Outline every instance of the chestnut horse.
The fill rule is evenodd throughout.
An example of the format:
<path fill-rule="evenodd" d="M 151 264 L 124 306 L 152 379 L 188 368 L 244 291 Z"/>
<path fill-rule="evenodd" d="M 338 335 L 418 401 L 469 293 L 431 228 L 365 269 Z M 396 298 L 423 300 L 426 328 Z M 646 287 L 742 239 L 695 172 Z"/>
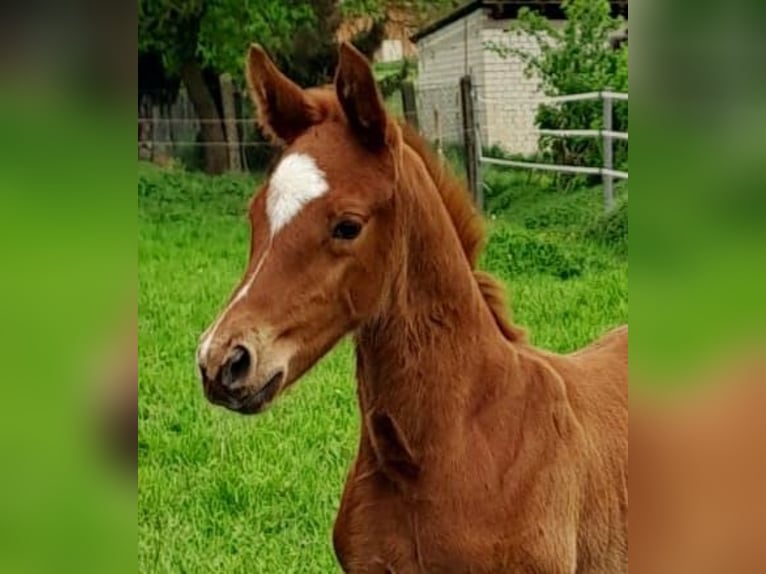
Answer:
<path fill-rule="evenodd" d="M 563 357 L 533 348 L 507 317 L 501 287 L 475 268 L 484 228 L 463 187 L 448 175 L 420 137 L 388 116 L 366 59 L 349 44 L 342 45 L 334 88 L 301 89 L 277 70 L 262 49 L 254 45 L 248 53 L 246 74 L 263 130 L 286 148 L 266 184 L 250 203 L 251 247 L 246 273 L 223 311 L 204 334 L 197 355 L 207 399 L 241 413 L 257 413 L 299 378 L 347 333 L 355 334 L 359 408 L 363 422 L 356 459 L 348 477 L 334 529 L 335 552 L 344 571 L 356 573 L 470 572 L 475 573 L 615 573 L 627 571 L 627 329 L 618 329 L 586 349 Z"/>

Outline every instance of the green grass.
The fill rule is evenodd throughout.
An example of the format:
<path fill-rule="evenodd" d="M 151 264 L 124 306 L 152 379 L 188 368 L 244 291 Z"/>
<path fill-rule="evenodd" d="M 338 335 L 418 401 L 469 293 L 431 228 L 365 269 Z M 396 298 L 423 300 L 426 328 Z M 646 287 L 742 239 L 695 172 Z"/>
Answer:
<path fill-rule="evenodd" d="M 211 178 L 202 175 L 161 171 L 150 166 L 139 165 L 139 359 L 139 572 L 204 572 L 323 573 L 337 571 L 331 544 L 331 529 L 347 469 L 354 455 L 358 430 L 351 344 L 344 341 L 263 416 L 246 418 L 210 406 L 203 397 L 193 362 L 197 341 L 241 275 L 249 247 L 245 206 L 258 180 L 248 176 Z M 490 241 L 481 265 L 496 272 L 509 285 L 516 321 L 529 328 L 533 342 L 563 352 L 583 345 L 609 327 L 627 320 L 627 263 L 612 225 L 609 234 L 599 235 L 601 190 L 587 189 L 562 194 L 520 177 L 499 172 L 486 175 L 495 188 L 488 200 L 494 219 L 490 223 Z"/>

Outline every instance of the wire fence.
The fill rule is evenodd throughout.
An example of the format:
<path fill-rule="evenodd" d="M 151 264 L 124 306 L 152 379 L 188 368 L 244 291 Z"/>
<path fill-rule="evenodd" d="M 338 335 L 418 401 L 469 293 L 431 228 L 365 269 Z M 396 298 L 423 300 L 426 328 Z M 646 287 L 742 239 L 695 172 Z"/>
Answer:
<path fill-rule="evenodd" d="M 605 208 L 610 209 L 614 202 L 614 180 L 628 180 L 628 171 L 615 168 L 614 141 L 623 142 L 618 151 L 618 160 L 621 165 L 629 138 L 628 132 L 614 129 L 614 101 L 627 102 L 630 96 L 626 93 L 604 90 L 548 97 L 541 95 L 534 97 L 510 90 L 507 96 L 496 85 L 491 87 L 473 83 L 473 78 L 469 75 L 462 78 L 459 85 L 418 85 L 416 93 L 417 110 L 409 110 L 409 114 L 416 116 L 420 130 L 444 154 L 456 149 L 465 168 L 465 173 L 476 203 L 482 208 L 484 184 L 482 177 L 482 165 L 518 169 L 599 176 L 603 179 Z M 601 101 L 602 111 L 599 129 L 592 128 L 592 112 L 588 127 L 569 126 L 565 129 L 537 128 L 538 113 L 542 105 L 555 107 L 566 104 Z M 595 154 L 579 155 L 578 165 L 567 165 L 566 160 L 572 150 L 552 154 L 565 160 L 546 163 L 542 158 L 549 154 L 539 147 L 550 145 L 550 141 L 569 138 L 589 139 L 602 142 Z M 600 155 L 601 165 L 585 165 L 579 164 L 586 156 L 595 162 Z M 547 138 L 549 142 L 541 143 L 541 137 Z M 575 142 L 574 146 L 582 146 L 583 142 Z"/>
<path fill-rule="evenodd" d="M 628 143 L 628 133 L 613 129 L 613 101 L 628 102 L 628 94 L 606 90 L 549 97 L 501 97 L 498 90 L 491 91 L 466 76 L 459 84 L 419 85 L 412 91 L 412 103 L 404 103 L 406 117 L 413 116 L 421 132 L 434 143 L 439 152 L 453 160 L 452 164 L 463 165 L 477 202 L 481 204 L 484 183 L 481 178 L 482 164 L 508 168 L 601 176 L 604 183 L 604 199 L 607 209 L 613 205 L 613 181 L 629 179 L 627 170 L 615 169 L 613 143 L 617 141 Z M 153 160 L 178 159 L 188 165 L 201 165 L 205 149 L 228 149 L 232 169 L 259 169 L 265 166 L 274 149 L 272 144 L 262 139 L 251 116 L 220 119 L 199 119 L 183 89 L 174 103 L 165 105 L 139 105 L 138 134 L 138 158 Z M 603 109 L 603 124 L 601 128 L 537 129 L 534 123 L 539 106 L 601 100 Z M 551 138 L 586 138 L 602 141 L 602 165 L 570 165 L 522 159 L 538 155 L 540 136 Z M 219 123 L 224 135 L 224 141 L 205 141 L 203 136 L 206 126 Z M 486 149 L 496 143 L 504 150 L 523 157 L 519 158 L 497 157 Z M 468 91 L 464 91 L 462 81 L 469 78 Z"/>
<path fill-rule="evenodd" d="M 234 117 L 226 117 L 218 119 L 205 119 L 199 118 L 184 88 L 181 88 L 173 101 L 168 102 L 150 94 L 140 98 L 138 125 L 138 158 L 162 164 L 177 162 L 194 169 L 203 169 L 211 152 L 224 158 L 230 171 L 259 171 L 267 166 L 274 151 L 274 145 L 264 139 L 258 131 L 250 109 L 242 104 L 241 93 L 234 98 L 237 103 L 233 112 Z M 221 126 L 217 137 L 214 141 L 204 132 L 213 125 Z"/>
<path fill-rule="evenodd" d="M 460 96 L 457 86 L 440 85 L 438 86 L 419 86 L 416 94 L 419 125 L 421 131 L 440 149 L 446 144 L 452 144 L 460 142 L 462 129 L 462 114 Z"/>

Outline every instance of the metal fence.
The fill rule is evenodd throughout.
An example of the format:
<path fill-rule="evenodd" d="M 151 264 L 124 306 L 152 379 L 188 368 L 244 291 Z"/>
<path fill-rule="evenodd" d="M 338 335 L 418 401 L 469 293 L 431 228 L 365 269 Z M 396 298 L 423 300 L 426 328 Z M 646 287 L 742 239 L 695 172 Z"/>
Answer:
<path fill-rule="evenodd" d="M 603 108 L 603 129 L 536 129 L 535 134 L 564 138 L 573 137 L 587 137 L 601 139 L 603 148 L 603 164 L 599 166 L 579 166 L 543 163 L 528 161 L 492 158 L 481 154 L 473 160 L 480 164 L 487 164 L 516 168 L 582 174 L 601 175 L 604 183 L 604 197 L 605 209 L 610 209 L 614 203 L 614 179 L 628 179 L 628 172 L 614 169 L 613 160 L 613 140 L 628 141 L 628 132 L 613 131 L 613 101 L 628 101 L 628 94 L 609 91 L 595 91 L 585 93 L 564 95 L 555 97 L 541 98 L 537 105 L 600 100 Z M 473 101 L 479 101 L 475 88 L 472 93 Z"/>
<path fill-rule="evenodd" d="M 614 205 L 614 180 L 628 179 L 628 173 L 614 167 L 614 140 L 628 142 L 628 133 L 614 130 L 613 101 L 628 101 L 628 94 L 606 90 L 524 100 L 481 96 L 481 87 L 475 84 L 470 76 L 464 76 L 458 85 L 418 86 L 415 98 L 417 109 L 407 109 L 413 105 L 403 102 L 407 118 L 414 117 L 422 133 L 435 144 L 439 151 L 457 147 L 462 155 L 469 187 L 479 207 L 483 208 L 483 193 L 482 166 L 489 165 L 520 169 L 592 175 L 601 175 L 604 185 L 604 203 L 607 210 Z M 520 155 L 527 156 L 538 151 L 539 136 L 559 138 L 592 138 L 601 140 L 603 161 L 601 166 L 569 165 L 526 160 L 491 157 L 484 153 L 497 132 L 512 136 L 512 144 L 524 149 Z M 537 129 L 533 122 L 539 106 L 599 100 L 603 103 L 603 127 L 599 129 Z"/>
<path fill-rule="evenodd" d="M 431 141 L 440 152 L 447 146 L 454 145 L 463 145 L 462 129 L 463 118 L 460 93 L 458 86 L 440 85 L 433 86 L 419 85 L 416 91 L 417 118 L 419 130 Z M 412 116 L 409 110 L 405 109 L 405 115 Z"/>
<path fill-rule="evenodd" d="M 457 85 L 417 86 L 403 86 L 402 95 L 405 117 L 417 126 L 424 135 L 433 142 L 440 153 L 463 165 L 470 189 L 479 207 L 483 209 L 483 190 L 482 167 L 489 165 L 509 168 L 592 175 L 600 175 L 603 181 L 605 209 L 612 208 L 614 201 L 614 180 L 628 180 L 628 172 L 614 168 L 614 140 L 628 142 L 628 133 L 613 130 L 613 102 L 628 101 L 628 94 L 606 90 L 552 97 L 542 97 L 524 101 L 483 97 L 470 76 L 464 76 Z M 148 104 L 139 107 L 139 158 L 157 161 L 172 158 L 191 163 L 200 161 L 201 148 L 224 146 L 228 148 L 231 170 L 261 168 L 265 158 L 271 155 L 272 145 L 258 136 L 252 117 L 242 118 L 243 110 L 238 110 L 238 117 L 224 119 L 226 130 L 236 135 L 220 142 L 204 142 L 199 135 L 203 122 L 216 120 L 199 120 L 182 89 L 177 100 L 166 106 Z M 591 138 L 601 140 L 603 161 L 601 166 L 568 165 L 487 156 L 483 144 L 490 145 L 490 135 L 497 132 L 498 123 L 507 120 L 507 115 L 492 113 L 500 108 L 524 114 L 524 125 L 511 124 L 510 131 L 523 132 L 523 143 L 533 151 L 540 136 L 559 138 Z M 601 101 L 603 109 L 603 127 L 599 129 L 536 129 L 532 118 L 541 104 L 551 105 L 586 101 Z"/>

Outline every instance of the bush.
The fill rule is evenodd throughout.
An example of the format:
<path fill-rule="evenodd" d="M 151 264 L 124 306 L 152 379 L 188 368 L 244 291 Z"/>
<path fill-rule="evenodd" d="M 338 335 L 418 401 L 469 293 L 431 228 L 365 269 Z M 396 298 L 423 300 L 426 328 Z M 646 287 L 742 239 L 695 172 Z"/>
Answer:
<path fill-rule="evenodd" d="M 404 83 L 413 79 L 417 69 L 416 61 L 411 59 L 404 59 L 399 61 L 376 64 L 375 67 L 376 79 L 383 98 L 387 100 L 397 93 L 401 99 L 401 90 Z"/>
<path fill-rule="evenodd" d="M 531 229 L 567 228 L 584 226 L 592 219 L 592 211 L 583 209 L 578 206 L 570 203 L 560 203 L 543 210 L 534 210 L 524 217 L 524 224 L 526 228 Z"/>
<path fill-rule="evenodd" d="M 583 227 L 589 225 L 603 210 L 603 195 L 600 187 L 579 187 L 562 193 L 554 175 L 548 172 L 525 171 L 502 168 L 491 168 L 484 171 L 486 211 L 491 214 L 506 216 L 530 229 L 554 228 L 581 231 Z"/>
<path fill-rule="evenodd" d="M 182 169 L 165 169 L 146 163 L 139 163 L 137 194 L 142 207 L 143 218 L 157 222 L 172 221 L 182 221 L 189 217 L 190 213 L 207 213 L 202 207 L 214 203 L 219 213 L 226 213 L 239 218 L 246 214 L 247 201 L 257 188 L 262 175 L 238 174 L 232 173 L 211 177 L 195 172 L 188 172 Z"/>
<path fill-rule="evenodd" d="M 604 267 L 601 262 L 580 245 L 573 248 L 556 237 L 546 235 L 539 231 L 532 231 L 502 224 L 496 224 L 491 227 L 487 245 L 482 255 L 482 266 L 488 268 L 506 278 L 513 278 L 522 275 L 549 275 L 562 279 L 568 279 L 582 275 L 587 269 L 600 269 Z"/>
<path fill-rule="evenodd" d="M 490 218 L 488 243 L 482 263 L 510 280 L 519 275 L 531 275 L 540 274 L 565 279 L 582 276 L 588 272 L 614 267 L 616 261 L 624 264 L 627 251 L 627 185 L 616 186 L 617 206 L 608 213 L 604 214 L 603 193 L 601 186 L 576 188 L 562 193 L 557 187 L 549 174 L 538 174 L 531 177 L 529 173 L 497 168 L 487 170 L 486 208 Z"/>
<path fill-rule="evenodd" d="M 586 229 L 584 234 L 586 238 L 605 246 L 612 248 L 618 253 L 622 255 L 627 255 L 628 251 L 628 201 L 626 196 L 618 201 L 614 208 L 607 213 L 602 215 Z"/>

